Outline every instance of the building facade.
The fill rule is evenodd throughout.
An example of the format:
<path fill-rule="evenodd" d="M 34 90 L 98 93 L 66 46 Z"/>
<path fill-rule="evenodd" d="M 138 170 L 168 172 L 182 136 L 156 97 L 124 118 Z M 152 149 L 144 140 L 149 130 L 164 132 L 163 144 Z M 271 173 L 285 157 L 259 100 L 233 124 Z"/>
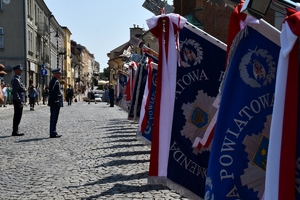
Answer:
<path fill-rule="evenodd" d="M 28 76 L 26 72 L 28 72 L 27 58 L 28 54 L 27 45 L 27 22 L 30 22 L 31 20 L 30 16 L 27 16 L 27 12 L 25 2 L 27 1 L 13 1 L 9 4 L 5 4 L 0 0 L 0 35 L 1 39 L 0 48 L 0 63 L 5 64 L 5 70 L 8 74 L 3 77 L 4 82 L 9 83 L 13 75 L 12 68 L 20 63 L 26 71 L 22 74 L 22 79 L 28 84 Z"/>
<path fill-rule="evenodd" d="M 7 75 L 0 77 L 5 83 L 9 83 L 14 74 L 12 68 L 20 63 L 23 67 L 22 79 L 25 83 L 26 87 L 33 85 L 37 86 L 43 89 L 47 86 L 51 78 L 51 70 L 57 68 L 62 68 L 62 79 L 61 77 L 62 88 L 64 92 L 69 84 L 75 87 L 76 79 L 79 73 L 84 82 L 83 85 L 91 85 L 94 78 L 94 74 L 98 75 L 100 68 L 99 63 L 95 61 L 95 57 L 85 47 L 81 46 L 80 53 L 75 55 L 74 59 L 78 60 L 76 63 L 80 65 L 81 75 L 78 69 L 76 74 L 75 62 L 73 64 L 73 54 L 71 46 L 71 31 L 65 26 L 60 25 L 43 0 L 16 0 L 12 1 L 8 4 L 4 4 L 2 0 L 0 2 L 0 61 L 5 67 Z"/>
<path fill-rule="evenodd" d="M 5 69 L 8 74 L 3 78 L 6 83 L 9 83 L 13 75 L 12 67 L 21 64 L 24 69 L 22 74 L 22 78 L 25 83 L 26 87 L 33 85 L 43 88 L 50 81 L 51 75 L 51 69 L 63 66 L 61 55 L 64 53 L 64 37 L 65 35 L 63 30 L 43 0 L 20 0 L 18 1 L 11 1 L 10 4 L 4 4 L 0 2 L 1 7 L 0 18 L 0 30 L 2 30 L 2 45 L 0 49 L 0 63 L 5 64 Z M 46 73 L 42 73 L 42 69 L 46 69 Z"/>

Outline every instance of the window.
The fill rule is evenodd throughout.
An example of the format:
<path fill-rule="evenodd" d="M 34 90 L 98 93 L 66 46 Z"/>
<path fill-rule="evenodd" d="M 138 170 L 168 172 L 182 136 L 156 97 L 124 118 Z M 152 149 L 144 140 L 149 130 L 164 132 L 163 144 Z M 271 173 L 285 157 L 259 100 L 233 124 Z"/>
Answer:
<path fill-rule="evenodd" d="M 0 27 L 0 48 L 4 48 L 4 42 L 3 29 L 4 28 Z"/>
<path fill-rule="evenodd" d="M 33 15 L 32 10 L 32 0 L 28 0 L 27 3 L 27 9 L 28 17 L 31 18 L 33 18 L 31 16 Z"/>
<path fill-rule="evenodd" d="M 28 49 L 29 55 L 31 55 L 32 57 L 33 53 L 33 34 L 29 29 L 28 31 Z"/>
<path fill-rule="evenodd" d="M 38 15 L 37 6 L 35 3 L 34 8 L 34 12 L 35 22 L 37 25 L 38 21 Z"/>

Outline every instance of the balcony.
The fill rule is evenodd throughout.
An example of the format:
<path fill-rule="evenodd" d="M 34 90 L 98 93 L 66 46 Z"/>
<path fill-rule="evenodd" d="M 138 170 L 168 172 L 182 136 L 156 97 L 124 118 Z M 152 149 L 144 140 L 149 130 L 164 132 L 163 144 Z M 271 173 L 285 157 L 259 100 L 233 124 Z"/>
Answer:
<path fill-rule="evenodd" d="M 47 63 L 50 63 L 50 56 L 48 55 L 44 55 L 43 57 L 42 55 L 42 60 Z"/>
<path fill-rule="evenodd" d="M 42 22 L 38 22 L 37 25 L 38 23 L 37 28 L 37 33 L 42 36 L 46 36 L 49 29 L 48 30 L 48 25 L 46 23 Z"/>

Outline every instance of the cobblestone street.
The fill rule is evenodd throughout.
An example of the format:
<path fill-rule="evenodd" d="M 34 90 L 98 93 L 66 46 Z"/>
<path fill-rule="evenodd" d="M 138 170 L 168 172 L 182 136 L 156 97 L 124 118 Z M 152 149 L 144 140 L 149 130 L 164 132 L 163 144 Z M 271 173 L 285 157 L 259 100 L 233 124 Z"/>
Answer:
<path fill-rule="evenodd" d="M 62 138 L 49 138 L 49 125 L 50 111 L 47 105 L 37 105 L 34 112 L 29 110 L 29 106 L 24 107 L 22 120 L 18 130 L 26 136 L 16 137 L 11 137 L 12 127 L 13 109 L 11 104 L 7 108 L 0 107 L 0 199 L 38 199 L 108 199 L 146 199 L 186 199 L 179 194 L 162 185 L 147 185 L 150 151 L 149 147 L 136 139 L 137 124 L 127 119 L 127 113 L 118 106 L 110 107 L 103 102 L 97 104 L 82 102 L 77 102 L 68 107 L 66 103 L 61 109 L 57 126 L 57 134 L 62 134 Z"/>

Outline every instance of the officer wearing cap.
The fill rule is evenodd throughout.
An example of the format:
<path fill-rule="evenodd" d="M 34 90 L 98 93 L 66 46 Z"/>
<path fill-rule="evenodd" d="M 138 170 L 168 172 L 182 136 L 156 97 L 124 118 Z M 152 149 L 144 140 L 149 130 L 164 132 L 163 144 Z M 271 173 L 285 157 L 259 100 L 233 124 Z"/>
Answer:
<path fill-rule="evenodd" d="M 12 79 L 11 81 L 12 91 L 12 96 L 13 100 L 12 100 L 14 108 L 13 127 L 12 136 L 21 136 L 25 135 L 23 133 L 19 133 L 18 128 L 22 117 L 23 107 L 23 106 L 25 103 L 26 89 L 24 84 L 20 76 L 21 76 L 23 69 L 23 68 L 20 64 L 12 68 L 13 69 L 15 74 Z"/>
<path fill-rule="evenodd" d="M 60 108 L 61 107 L 63 107 L 63 100 L 61 90 L 60 91 L 61 86 L 59 80 L 61 76 L 61 72 L 60 68 L 59 68 L 52 70 L 52 79 L 49 84 L 49 93 L 48 106 L 50 106 L 50 138 L 57 138 L 62 136 L 60 134 L 59 136 L 56 130 L 56 126 L 59 114 Z"/>
<path fill-rule="evenodd" d="M 110 107 L 114 107 L 114 89 L 112 84 L 110 84 L 109 87 L 109 93 L 110 103 Z"/>

